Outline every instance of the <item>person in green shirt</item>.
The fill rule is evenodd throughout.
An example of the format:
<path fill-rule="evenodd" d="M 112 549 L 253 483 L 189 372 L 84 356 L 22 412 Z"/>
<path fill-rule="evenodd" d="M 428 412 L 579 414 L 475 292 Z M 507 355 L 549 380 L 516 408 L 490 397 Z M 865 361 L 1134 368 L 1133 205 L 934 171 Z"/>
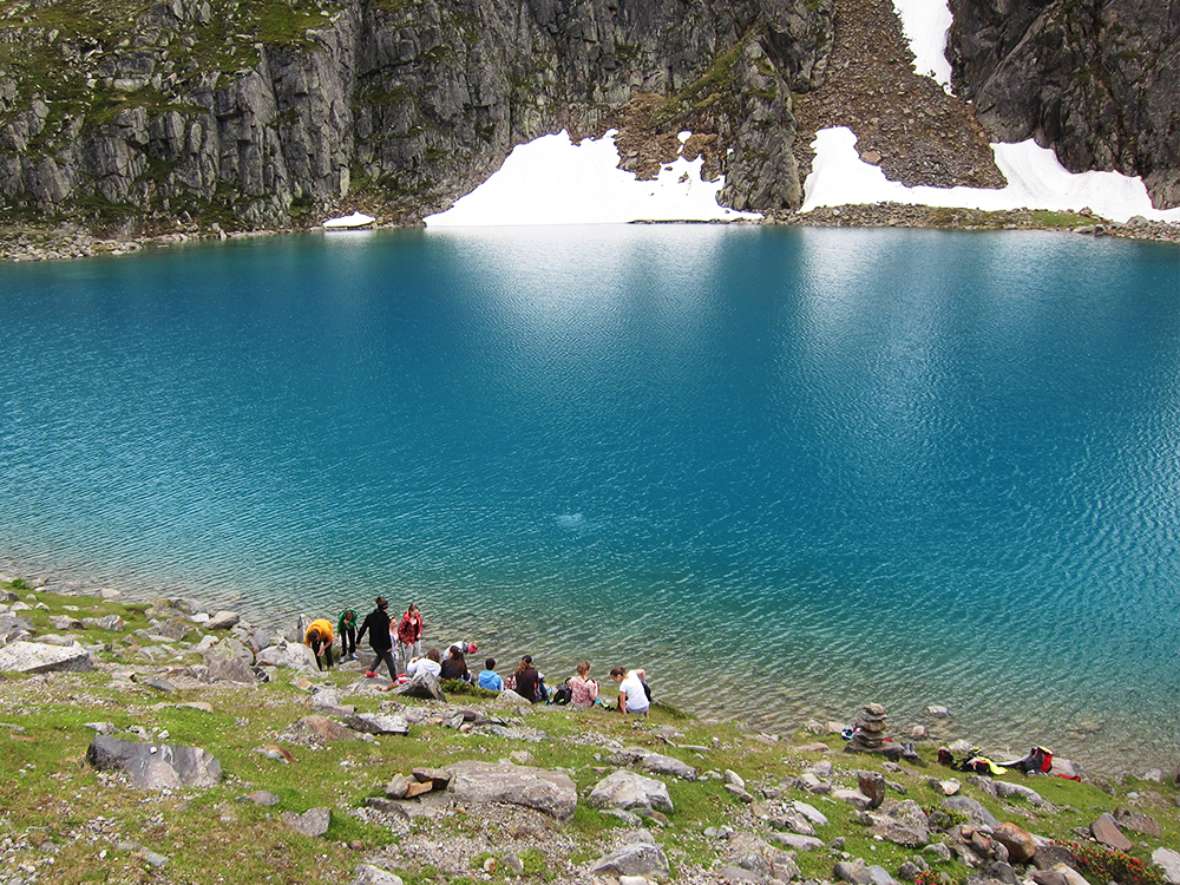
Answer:
<path fill-rule="evenodd" d="M 352 609 L 346 609 L 339 614 L 337 634 L 341 637 L 341 660 L 356 660 L 357 621 L 358 617 L 357 612 Z"/>

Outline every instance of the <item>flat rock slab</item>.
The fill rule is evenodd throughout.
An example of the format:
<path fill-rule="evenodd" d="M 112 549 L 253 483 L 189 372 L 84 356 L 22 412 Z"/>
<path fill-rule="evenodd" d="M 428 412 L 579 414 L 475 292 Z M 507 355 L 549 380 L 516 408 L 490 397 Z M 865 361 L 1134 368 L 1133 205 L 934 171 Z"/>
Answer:
<path fill-rule="evenodd" d="M 964 815 L 973 823 L 990 827 L 994 829 L 999 825 L 999 821 L 978 801 L 966 796 L 958 795 L 944 800 L 942 804 L 943 808 Z"/>
<path fill-rule="evenodd" d="M 87 752 L 87 760 L 96 768 L 102 770 L 121 770 L 128 773 L 135 788 L 158 790 L 187 786 L 210 787 L 219 783 L 222 777 L 221 765 L 215 757 L 204 749 L 178 745 L 141 743 L 125 741 L 105 735 L 98 735 L 92 741 Z"/>
<path fill-rule="evenodd" d="M 363 864 L 356 869 L 355 877 L 350 885 L 405 885 L 400 877 L 393 873 L 370 864 Z"/>
<path fill-rule="evenodd" d="M 238 613 L 231 611 L 224 610 L 218 612 L 211 616 L 205 624 L 206 629 L 215 630 L 227 630 L 238 624 L 240 617 Z"/>
<path fill-rule="evenodd" d="M 1091 826 L 1091 833 L 1097 841 L 1111 848 L 1121 851 L 1130 851 L 1133 846 L 1129 838 L 1123 834 L 1113 816 L 1108 813 L 1103 813 Z"/>
<path fill-rule="evenodd" d="M 264 807 L 271 807 L 278 804 L 280 800 L 278 796 L 268 791 L 257 791 L 242 797 L 245 800 Z"/>
<path fill-rule="evenodd" d="M 331 813 L 328 808 L 313 808 L 301 814 L 297 814 L 293 812 L 284 812 L 282 816 L 283 822 L 292 829 L 309 837 L 319 837 L 326 834 L 330 825 Z"/>
<path fill-rule="evenodd" d="M 25 673 L 38 673 L 54 671 L 85 671 L 93 669 L 93 662 L 89 652 L 79 644 L 75 643 L 67 646 L 62 646 L 19 640 L 0 647 L 0 672 Z"/>
<path fill-rule="evenodd" d="M 774 833 L 771 838 L 788 849 L 798 851 L 810 851 L 821 850 L 826 847 L 824 841 L 816 837 L 793 833 Z"/>
<path fill-rule="evenodd" d="M 1027 801 L 1035 807 L 1045 806 L 1045 801 L 1041 795 L 1031 788 L 1018 784 L 1011 783 L 1001 780 L 995 780 L 993 784 L 995 793 L 999 798 L 1018 798 Z"/>
<path fill-rule="evenodd" d="M 631 765 L 654 774 L 669 775 L 692 781 L 696 781 L 698 774 L 697 769 L 676 758 L 644 749 L 633 747 L 628 747 L 614 754 L 611 761 L 618 765 Z"/>
<path fill-rule="evenodd" d="M 648 811 L 657 810 L 669 813 L 673 812 L 673 805 L 666 785 L 660 781 L 629 771 L 619 770 L 612 773 L 597 783 L 591 793 L 588 800 L 591 805 L 598 808 Z"/>
<path fill-rule="evenodd" d="M 591 876 L 638 876 L 665 879 L 669 873 L 668 861 L 662 849 L 652 842 L 644 840 L 626 845 L 600 858 L 591 865 L 589 872 Z"/>
<path fill-rule="evenodd" d="M 563 821 L 569 819 L 576 809 L 577 795 L 575 784 L 565 772 L 513 765 L 469 761 L 458 763 L 448 768 L 451 775 L 449 791 L 454 798 L 472 804 L 502 803 L 531 808 Z"/>
<path fill-rule="evenodd" d="M 405 718 L 400 716 L 368 713 L 353 714 L 345 719 L 345 724 L 355 731 L 375 735 L 396 735 L 405 736 L 409 734 L 409 726 Z"/>
<path fill-rule="evenodd" d="M 829 822 L 826 816 L 812 805 L 801 801 L 793 801 L 791 807 L 796 811 L 803 816 L 815 826 L 827 826 Z"/>
<path fill-rule="evenodd" d="M 1170 849 L 1161 847 L 1156 849 L 1151 856 L 1152 863 L 1158 868 L 1169 885 L 1180 885 L 1180 852 Z"/>

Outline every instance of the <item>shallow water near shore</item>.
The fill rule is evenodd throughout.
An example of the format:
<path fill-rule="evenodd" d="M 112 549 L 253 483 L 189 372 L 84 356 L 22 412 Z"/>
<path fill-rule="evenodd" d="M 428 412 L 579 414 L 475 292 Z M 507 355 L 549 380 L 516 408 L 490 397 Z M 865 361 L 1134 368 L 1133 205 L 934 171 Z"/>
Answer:
<path fill-rule="evenodd" d="M 660 696 L 700 711 L 782 725 L 816 713 L 845 718 L 868 699 L 886 703 L 897 725 L 919 720 L 927 703 L 951 706 L 955 733 L 1012 744 L 1048 741 L 1062 754 L 1093 760 L 1167 760 L 1180 732 L 1180 252 L 1165 246 L 1047 234 L 689 227 L 606 226 L 464 230 L 276 238 L 65 264 L 0 266 L 0 561 L 100 584 L 182 593 L 277 620 L 365 605 L 375 593 L 422 603 L 435 639 L 473 638 L 504 663 L 531 651 L 551 680 L 584 654 L 602 676 L 614 662 L 648 665 Z"/>

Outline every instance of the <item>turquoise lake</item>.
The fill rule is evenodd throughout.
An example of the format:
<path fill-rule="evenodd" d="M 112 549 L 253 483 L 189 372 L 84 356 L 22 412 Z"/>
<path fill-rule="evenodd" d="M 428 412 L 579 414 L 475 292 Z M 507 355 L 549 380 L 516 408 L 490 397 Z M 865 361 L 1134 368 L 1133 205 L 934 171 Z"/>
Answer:
<path fill-rule="evenodd" d="M 473 638 L 505 664 L 531 651 L 551 682 L 584 654 L 602 677 L 614 663 L 647 666 L 659 696 L 699 710 L 780 725 L 811 715 L 848 718 L 863 701 L 885 702 L 896 726 L 915 721 L 927 704 L 949 704 L 957 733 L 1022 749 L 1034 739 L 1081 760 L 1114 759 L 1128 747 L 1166 760 L 1180 737 L 1180 248 L 1051 234 L 774 229 L 704 226 L 600 226 L 269 238 L 70 263 L 0 266 L 0 565 L 86 582 L 185 595 L 286 623 L 298 612 L 333 615 L 346 603 L 364 609 L 376 593 L 423 605 L 429 638 Z"/>

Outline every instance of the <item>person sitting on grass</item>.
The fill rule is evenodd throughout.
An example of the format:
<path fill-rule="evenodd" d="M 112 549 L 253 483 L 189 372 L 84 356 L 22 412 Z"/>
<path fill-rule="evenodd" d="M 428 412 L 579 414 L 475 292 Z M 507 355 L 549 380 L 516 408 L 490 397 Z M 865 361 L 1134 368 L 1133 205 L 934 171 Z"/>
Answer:
<path fill-rule="evenodd" d="M 453 646 L 448 656 L 441 664 L 440 678 L 447 680 L 457 679 L 466 682 L 471 682 L 471 677 L 464 654 L 457 646 Z"/>
<path fill-rule="evenodd" d="M 599 687 L 597 681 L 590 678 L 591 664 L 584 660 L 577 665 L 576 674 L 567 681 L 571 693 L 570 700 L 571 705 L 578 708 L 588 708 L 594 706 L 599 694 Z"/>
<path fill-rule="evenodd" d="M 325 667 L 325 662 L 328 669 L 332 668 L 333 664 L 332 646 L 334 639 L 333 629 L 330 621 L 325 618 L 321 618 L 312 621 L 309 625 L 305 634 L 305 644 L 309 646 L 315 656 L 318 668 L 322 671 Z"/>
<path fill-rule="evenodd" d="M 514 691 L 531 703 L 535 703 L 545 700 L 544 692 L 541 675 L 533 665 L 533 661 L 531 655 L 524 655 L 518 665 L 514 674 Z"/>
<path fill-rule="evenodd" d="M 485 661 L 485 669 L 478 674 L 477 682 L 480 688 L 491 691 L 500 692 L 504 690 L 504 681 L 495 670 L 496 662 L 494 658 L 487 658 Z"/>
<path fill-rule="evenodd" d="M 410 661 L 406 669 L 406 673 L 411 679 L 423 673 L 427 673 L 438 678 L 441 672 L 440 654 L 438 648 L 430 648 L 424 657 L 415 658 Z"/>
<path fill-rule="evenodd" d="M 627 671 L 620 667 L 615 667 L 610 672 L 611 679 L 619 685 L 619 694 L 617 708 L 621 714 L 634 714 L 648 716 L 650 709 L 650 703 L 645 682 L 645 672 L 640 669 Z"/>

